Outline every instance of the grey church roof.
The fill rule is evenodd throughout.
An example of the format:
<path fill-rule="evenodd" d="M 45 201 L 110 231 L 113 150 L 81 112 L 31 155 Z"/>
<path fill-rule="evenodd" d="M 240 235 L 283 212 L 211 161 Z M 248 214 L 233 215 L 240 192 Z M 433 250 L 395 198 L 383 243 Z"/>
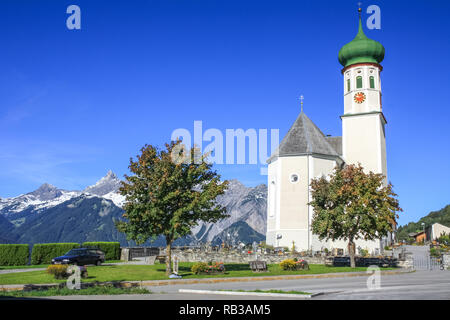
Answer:
<path fill-rule="evenodd" d="M 332 136 L 327 136 L 326 138 L 329 143 L 333 148 L 339 155 L 342 155 L 342 138 L 341 136 L 337 136 L 331 137 Z"/>
<path fill-rule="evenodd" d="M 278 148 L 271 157 L 268 162 L 272 162 L 276 157 L 315 154 L 337 157 L 340 157 L 342 146 L 342 141 L 341 137 L 326 137 L 322 132 L 306 115 L 303 111 L 302 111 L 281 142 Z M 331 138 L 339 138 L 337 139 L 329 139 Z"/>

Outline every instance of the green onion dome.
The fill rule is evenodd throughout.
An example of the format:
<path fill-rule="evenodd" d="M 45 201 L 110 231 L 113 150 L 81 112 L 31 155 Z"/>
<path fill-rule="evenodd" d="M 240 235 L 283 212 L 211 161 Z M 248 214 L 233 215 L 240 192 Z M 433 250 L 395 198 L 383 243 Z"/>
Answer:
<path fill-rule="evenodd" d="M 360 63 L 375 63 L 379 64 L 384 59 L 385 51 L 384 47 L 378 42 L 374 40 L 370 39 L 364 34 L 362 26 L 361 17 L 359 19 L 359 28 L 358 32 L 356 36 L 353 40 L 342 47 L 339 52 L 338 58 L 340 63 L 345 67 L 355 64 Z"/>

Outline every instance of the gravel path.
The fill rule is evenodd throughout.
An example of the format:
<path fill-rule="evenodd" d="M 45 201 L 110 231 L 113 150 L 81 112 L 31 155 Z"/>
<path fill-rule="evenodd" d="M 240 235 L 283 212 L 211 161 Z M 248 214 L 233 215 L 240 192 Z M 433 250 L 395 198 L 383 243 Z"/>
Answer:
<path fill-rule="evenodd" d="M 17 273 L 23 272 L 38 271 L 46 270 L 46 268 L 26 268 L 28 269 L 23 268 L 21 269 L 14 269 L 0 270 L 0 274 Z"/>
<path fill-rule="evenodd" d="M 34 271 L 39 271 L 46 270 L 46 268 L 20 268 L 16 269 L 9 269 L 1 270 L 0 268 L 0 274 L 16 273 Z M 106 263 L 102 264 L 102 266 L 119 265 L 146 265 L 145 261 L 141 260 L 138 260 L 134 261 L 127 262 L 113 263 Z"/>

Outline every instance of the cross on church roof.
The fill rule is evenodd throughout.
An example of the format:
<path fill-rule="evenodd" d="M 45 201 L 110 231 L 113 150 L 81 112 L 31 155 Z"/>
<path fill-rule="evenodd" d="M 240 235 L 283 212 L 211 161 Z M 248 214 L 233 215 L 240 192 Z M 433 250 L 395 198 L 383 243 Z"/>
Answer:
<path fill-rule="evenodd" d="M 301 112 L 303 112 L 303 103 L 304 97 L 302 94 L 299 98 L 299 99 L 301 102 Z"/>

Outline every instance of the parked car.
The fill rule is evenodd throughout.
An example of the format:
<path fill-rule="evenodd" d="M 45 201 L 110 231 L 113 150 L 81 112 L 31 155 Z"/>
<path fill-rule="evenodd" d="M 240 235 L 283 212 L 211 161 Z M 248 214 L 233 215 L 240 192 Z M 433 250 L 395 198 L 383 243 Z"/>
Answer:
<path fill-rule="evenodd" d="M 90 264 L 94 264 L 98 266 L 105 261 L 105 256 L 104 252 L 98 249 L 82 248 L 78 248 L 76 249 L 72 249 L 64 255 L 52 259 L 52 264 L 73 264 L 77 265 L 82 266 Z"/>

